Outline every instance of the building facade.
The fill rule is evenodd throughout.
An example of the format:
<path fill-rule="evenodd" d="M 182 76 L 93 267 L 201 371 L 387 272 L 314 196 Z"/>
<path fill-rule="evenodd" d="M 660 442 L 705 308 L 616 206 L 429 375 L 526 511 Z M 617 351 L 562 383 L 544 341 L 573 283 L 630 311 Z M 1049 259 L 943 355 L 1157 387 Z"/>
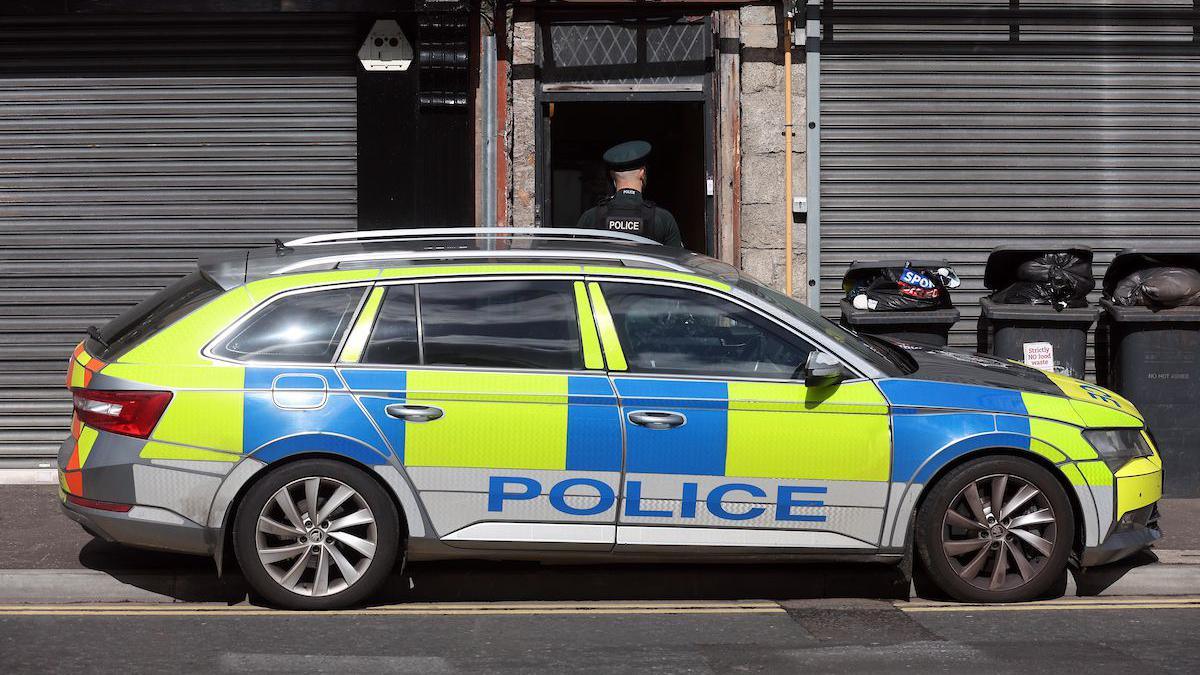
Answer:
<path fill-rule="evenodd" d="M 643 136 L 662 148 L 651 161 L 649 197 L 678 211 L 687 246 L 722 258 L 780 289 L 789 287 L 786 241 L 791 229 L 791 292 L 835 317 L 844 271 L 855 259 L 947 259 L 965 281 L 954 298 L 964 317 L 951 334 L 951 345 L 974 348 L 985 260 L 996 246 L 1039 248 L 1068 244 L 1094 247 L 1097 279 L 1116 250 L 1132 247 L 1172 251 L 1200 247 L 1200 175 L 1195 172 L 1200 145 L 1200 10 L 1183 0 L 954 0 L 802 0 L 798 3 L 616 2 L 514 3 L 496 15 L 497 34 L 508 53 L 507 99 L 501 104 L 501 195 L 511 207 L 500 223 L 564 224 L 604 187 L 597 152 L 606 143 Z M 787 200 L 787 183 L 802 202 Z M 792 116 L 785 114 L 789 80 Z M 587 144 L 574 129 L 587 126 Z M 668 181 L 686 176 L 686 188 Z"/>
<path fill-rule="evenodd" d="M 676 215 L 686 247 L 722 258 L 775 285 L 785 286 L 784 242 L 789 222 L 794 232 L 793 284 L 798 289 L 804 285 L 804 221 L 786 200 L 786 88 L 790 69 L 792 109 L 792 186 L 795 197 L 805 198 L 805 68 L 803 43 L 791 45 L 792 66 L 785 65 L 787 11 L 782 3 L 741 5 L 703 2 L 510 4 L 497 13 L 495 25 L 505 64 L 500 84 L 504 91 L 499 190 L 508 208 L 497 220 L 510 225 L 569 226 L 610 189 L 600 156 L 606 147 L 627 139 L 645 139 L 654 145 L 647 196 Z M 802 37 L 805 23 L 802 15 L 794 20 Z"/>
<path fill-rule="evenodd" d="M 472 49 L 475 25 L 467 3 L 426 0 L 46 0 L 0 4 L 0 276 L 0 458 L 51 456 L 70 423 L 70 398 L 63 386 L 66 358 L 89 325 L 99 325 L 187 272 L 200 255 L 317 233 L 367 228 L 470 224 L 473 215 L 474 135 Z M 413 49 L 412 63 L 405 71 L 366 71 L 358 55 L 365 39 L 380 20 L 396 22 Z"/>
<path fill-rule="evenodd" d="M 567 226 L 610 189 L 599 157 L 605 147 L 635 137 L 653 142 L 648 196 L 677 216 L 686 246 L 718 257 L 833 314 L 844 270 L 852 261 L 876 258 L 946 258 L 965 280 L 954 300 L 963 312 L 951 344 L 973 347 L 986 253 L 998 245 L 1084 244 L 1097 249 L 1097 275 L 1119 248 L 1200 248 L 1200 12 L 1191 0 L 803 0 L 799 2 L 534 0 L 25 0 L 0 6 L 0 350 L 0 458 L 48 456 L 65 430 L 71 407 L 62 387 L 65 356 L 89 324 L 99 324 L 184 272 L 198 254 L 333 230 L 462 225 Z M 359 53 L 380 21 L 394 21 L 413 51 L 405 70 L 367 70 Z"/>

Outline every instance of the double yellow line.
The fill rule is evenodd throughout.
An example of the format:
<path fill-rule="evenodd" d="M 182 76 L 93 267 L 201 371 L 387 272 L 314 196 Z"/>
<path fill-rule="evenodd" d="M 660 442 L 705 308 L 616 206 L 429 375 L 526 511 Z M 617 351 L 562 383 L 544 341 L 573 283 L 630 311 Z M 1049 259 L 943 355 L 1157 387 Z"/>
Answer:
<path fill-rule="evenodd" d="M 0 605 L 0 617 L 25 616 L 100 616 L 197 617 L 303 616 L 307 615 L 336 616 L 431 616 L 561 615 L 682 614 L 775 614 L 785 612 L 777 603 L 766 601 L 700 602 L 628 602 L 574 603 L 549 602 L 491 603 L 411 603 L 344 610 L 316 611 L 279 610 L 251 605 L 232 605 L 166 603 L 160 604 L 92 603 L 84 604 Z"/>
<path fill-rule="evenodd" d="M 909 613 L 965 612 L 971 613 L 988 612 L 1027 612 L 1099 610 L 1200 609 L 1200 597 L 1162 597 L 1108 598 L 1094 597 L 1064 599 L 1015 604 L 971 604 L 924 602 L 899 602 L 895 603 L 899 610 Z"/>
<path fill-rule="evenodd" d="M 0 605 L 0 617 L 47 616 L 97 617 L 102 616 L 155 617 L 364 616 L 541 616 L 647 615 L 719 615 L 780 614 L 786 611 L 775 601 L 653 601 L 635 602 L 621 601 L 581 603 L 569 602 L 453 603 L 408 603 L 344 610 L 318 611 L 279 610 L 246 604 L 234 605 L 175 603 L 147 604 L 117 603 L 58 604 L 18 604 Z M 970 604 L 917 601 L 891 603 L 904 613 L 953 613 L 1200 609 L 1200 597 L 1072 598 L 1017 604 Z"/>

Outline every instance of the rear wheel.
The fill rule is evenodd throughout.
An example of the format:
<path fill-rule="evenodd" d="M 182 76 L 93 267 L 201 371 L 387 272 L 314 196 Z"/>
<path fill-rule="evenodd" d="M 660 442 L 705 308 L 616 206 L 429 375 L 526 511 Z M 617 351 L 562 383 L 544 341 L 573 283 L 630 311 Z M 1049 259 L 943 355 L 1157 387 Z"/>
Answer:
<path fill-rule="evenodd" d="M 1011 457 L 992 457 L 971 461 L 951 471 L 933 487 L 917 516 L 916 543 L 919 555 L 933 582 L 951 597 L 965 602 L 1014 602 L 1035 599 L 1047 591 L 1064 574 L 1074 535 L 1074 516 L 1069 499 L 1061 484 L 1044 468 L 1029 461 Z"/>
<path fill-rule="evenodd" d="M 358 468 L 331 460 L 303 460 L 272 471 L 252 487 L 241 502 L 235 518 L 233 536 L 236 556 L 247 581 L 263 598 L 276 605 L 296 609 L 335 609 L 359 603 L 380 588 L 393 568 L 399 544 L 398 514 L 392 501 L 381 486 Z"/>

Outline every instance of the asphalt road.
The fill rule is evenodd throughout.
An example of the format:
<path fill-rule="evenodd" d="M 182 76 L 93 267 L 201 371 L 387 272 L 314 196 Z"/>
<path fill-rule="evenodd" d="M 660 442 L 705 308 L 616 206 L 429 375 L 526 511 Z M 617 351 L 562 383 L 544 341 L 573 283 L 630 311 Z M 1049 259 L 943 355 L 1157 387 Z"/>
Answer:
<path fill-rule="evenodd" d="M 953 672 L 1022 673 L 1067 670 L 1090 673 L 1163 671 L 1200 673 L 1200 598 L 1077 600 L 1015 606 L 981 607 L 860 600 L 765 601 L 669 603 L 531 603 L 385 606 L 338 614 L 283 613 L 245 605 L 0 606 L 0 660 L 6 672 L 320 672 L 675 672 Z"/>

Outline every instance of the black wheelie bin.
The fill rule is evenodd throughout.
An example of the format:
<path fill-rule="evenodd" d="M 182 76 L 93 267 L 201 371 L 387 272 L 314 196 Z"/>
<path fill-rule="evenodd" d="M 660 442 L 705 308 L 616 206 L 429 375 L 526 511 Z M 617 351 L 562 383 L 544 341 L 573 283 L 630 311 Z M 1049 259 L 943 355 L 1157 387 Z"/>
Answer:
<path fill-rule="evenodd" d="M 934 346 L 947 345 L 949 331 L 960 318 L 959 310 L 954 308 L 947 287 L 932 274 L 920 272 L 950 268 L 946 260 L 896 260 L 852 262 L 843 279 L 843 290 L 846 295 L 841 301 L 841 324 L 860 333 Z M 852 292 L 886 275 L 900 281 L 906 269 L 915 271 L 936 286 L 929 298 L 920 298 L 895 295 L 895 306 L 905 306 L 904 310 L 856 308 L 850 298 Z"/>
<path fill-rule="evenodd" d="M 1200 250 L 1163 252 L 1147 249 L 1126 249 L 1117 254 L 1103 278 L 1102 314 L 1097 332 L 1097 363 L 1100 382 L 1132 401 L 1145 417 L 1166 467 L 1164 489 L 1168 497 L 1200 497 L 1200 416 L 1197 412 L 1200 388 Z"/>
<path fill-rule="evenodd" d="M 984 285 L 994 292 L 981 300 L 981 315 L 977 330 L 979 351 L 1073 377 L 1083 378 L 1085 373 L 1088 329 L 1097 321 L 1099 309 L 1087 305 L 1086 296 L 1094 287 L 1091 269 L 1093 257 L 1091 248 L 1079 246 L 1055 246 L 1039 249 L 1010 246 L 994 248 L 986 263 Z"/>

